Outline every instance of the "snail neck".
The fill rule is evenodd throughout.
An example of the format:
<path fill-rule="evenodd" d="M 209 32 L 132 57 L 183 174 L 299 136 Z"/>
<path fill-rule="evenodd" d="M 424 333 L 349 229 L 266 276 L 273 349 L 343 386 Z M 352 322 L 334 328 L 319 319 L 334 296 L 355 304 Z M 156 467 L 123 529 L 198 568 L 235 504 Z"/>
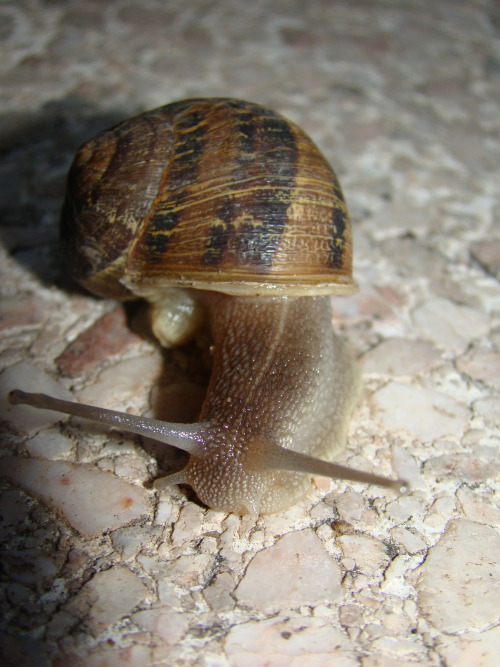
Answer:
<path fill-rule="evenodd" d="M 331 323 L 332 311 L 329 297 L 238 297 L 206 292 L 206 304 L 213 340 L 213 363 L 212 374 L 199 421 L 233 425 L 247 434 L 269 438 L 286 447 L 316 455 L 331 454 L 332 433 L 342 436 L 338 431 L 339 415 L 351 410 L 357 394 L 356 370 L 340 339 L 333 334 Z"/>

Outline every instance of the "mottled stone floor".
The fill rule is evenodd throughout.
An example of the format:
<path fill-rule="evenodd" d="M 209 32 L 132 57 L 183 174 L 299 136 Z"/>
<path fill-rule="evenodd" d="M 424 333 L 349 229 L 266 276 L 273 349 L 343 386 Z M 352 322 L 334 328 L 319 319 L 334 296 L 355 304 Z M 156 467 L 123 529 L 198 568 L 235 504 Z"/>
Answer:
<path fill-rule="evenodd" d="M 275 0 L 110 1 L 18 0 L 0 4 L 0 98 L 2 158 L 0 164 L 1 268 L 0 340 L 2 447 L 14 484 L 2 482 L 0 523 L 4 544 L 1 603 L 3 665 L 94 667 L 127 665 L 407 667 L 414 664 L 494 667 L 500 646 L 498 456 L 500 413 L 500 177 L 500 7 L 494 0 Z M 156 495 L 147 483 L 158 471 L 155 446 L 54 414 L 6 406 L 5 392 L 13 386 L 42 390 L 140 414 L 163 404 L 165 417 L 191 415 L 206 377 L 194 347 L 163 355 L 141 327 L 141 312 L 90 296 L 70 281 L 61 262 L 57 225 L 67 168 L 77 144 L 100 129 L 135 112 L 189 96 L 233 96 L 264 103 L 292 118 L 311 134 L 338 172 L 353 215 L 357 296 L 335 300 L 335 323 L 360 359 L 366 392 L 353 419 L 343 463 L 409 478 L 412 491 L 403 497 L 374 487 L 317 479 L 306 499 L 285 513 L 253 520 L 207 510 L 176 488 Z"/>

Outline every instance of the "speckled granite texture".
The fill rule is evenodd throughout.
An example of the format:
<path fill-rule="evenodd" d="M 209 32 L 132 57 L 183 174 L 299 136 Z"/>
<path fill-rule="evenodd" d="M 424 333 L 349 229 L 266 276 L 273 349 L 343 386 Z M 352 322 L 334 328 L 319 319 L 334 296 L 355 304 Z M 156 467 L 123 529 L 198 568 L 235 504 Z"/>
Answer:
<path fill-rule="evenodd" d="M 0 3 L 0 95 L 1 115 L 0 212 L 2 224 L 0 334 L 2 455 L 21 459 L 9 467 L 18 485 L 2 485 L 1 532 L 5 544 L 1 612 L 3 665 L 94 667 L 173 665 L 211 666 L 407 667 L 411 665 L 496 666 L 500 641 L 499 616 L 498 453 L 500 410 L 500 204 L 500 6 L 492 0 L 276 0 L 107 1 L 18 0 Z M 365 387 L 364 401 L 353 419 L 344 463 L 409 478 L 413 490 L 403 498 L 373 487 L 318 479 L 306 500 L 285 513 L 253 520 L 206 510 L 176 488 L 157 496 L 147 485 L 158 469 L 153 445 L 49 413 L 19 412 L 5 406 L 5 390 L 17 384 L 141 414 L 159 402 L 178 415 L 199 398 L 205 373 L 193 348 L 163 355 L 134 322 L 141 316 L 99 300 L 76 288 L 63 271 L 57 237 L 57 221 L 68 163 L 78 143 L 117 119 L 182 97 L 230 95 L 267 104 L 295 120 L 311 134 L 338 171 L 353 216 L 358 295 L 335 301 L 335 322 L 361 360 Z"/>

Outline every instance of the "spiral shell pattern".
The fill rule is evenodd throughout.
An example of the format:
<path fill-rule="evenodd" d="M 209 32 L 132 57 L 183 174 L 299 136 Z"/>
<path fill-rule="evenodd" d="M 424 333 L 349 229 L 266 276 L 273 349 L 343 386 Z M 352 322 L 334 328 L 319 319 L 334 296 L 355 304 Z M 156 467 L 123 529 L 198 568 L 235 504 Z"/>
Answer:
<path fill-rule="evenodd" d="M 256 104 L 232 99 L 189 99 L 152 110 L 123 122 L 84 144 L 77 154 L 69 174 L 67 195 L 62 215 L 62 237 L 70 267 L 79 281 L 98 294 L 118 297 L 171 285 L 185 285 L 237 294 L 297 294 L 348 293 L 353 292 L 351 227 L 345 201 L 333 170 L 310 138 L 297 126 L 274 111 Z"/>

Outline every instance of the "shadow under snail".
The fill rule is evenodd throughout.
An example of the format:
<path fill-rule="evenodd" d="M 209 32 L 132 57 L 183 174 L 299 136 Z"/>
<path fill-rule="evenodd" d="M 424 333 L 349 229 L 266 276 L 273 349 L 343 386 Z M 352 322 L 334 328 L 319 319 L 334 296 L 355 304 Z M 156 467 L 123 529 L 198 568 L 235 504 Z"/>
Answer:
<path fill-rule="evenodd" d="M 312 474 L 376 484 L 402 491 L 405 483 L 327 462 L 344 447 L 348 419 L 358 397 L 360 384 L 356 364 L 332 329 L 330 295 L 353 293 L 351 229 L 346 206 L 335 174 L 312 140 L 296 125 L 270 109 L 249 102 L 223 98 L 182 100 L 142 114 L 99 134 L 80 148 L 70 169 L 62 219 L 62 241 L 67 263 L 77 280 L 96 295 L 117 298 L 143 297 L 152 304 L 153 331 L 164 346 L 178 345 L 192 339 L 206 317 L 213 343 L 213 370 L 197 424 L 169 423 L 15 390 L 10 401 L 68 413 L 137 433 L 183 449 L 191 455 L 185 469 L 155 481 L 157 490 L 172 484 L 189 484 L 200 500 L 213 509 L 253 516 L 285 509 L 307 494 Z"/>

